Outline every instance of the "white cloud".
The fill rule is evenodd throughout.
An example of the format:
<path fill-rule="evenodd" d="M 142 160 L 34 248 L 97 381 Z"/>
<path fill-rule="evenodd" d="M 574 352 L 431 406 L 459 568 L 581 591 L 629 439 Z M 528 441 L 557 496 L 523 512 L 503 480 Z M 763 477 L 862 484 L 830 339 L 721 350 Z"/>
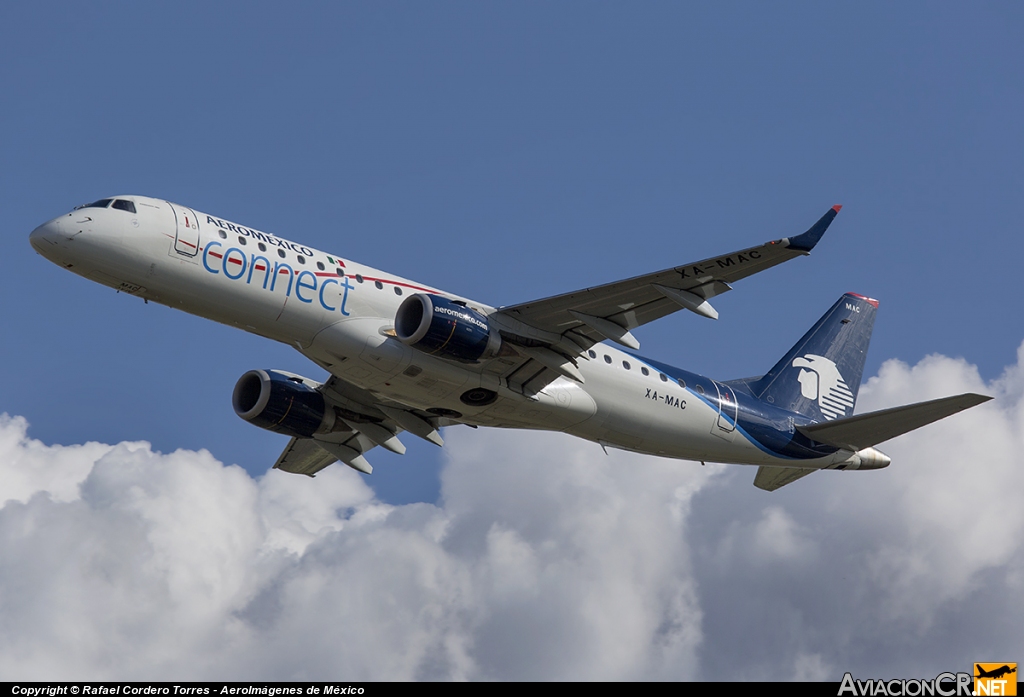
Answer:
<path fill-rule="evenodd" d="M 880 472 L 820 472 L 770 495 L 752 487 L 753 468 L 696 465 L 614 452 L 558 434 L 449 429 L 441 503 L 391 506 L 377 500 L 360 475 L 337 465 L 313 480 L 272 471 L 258 480 L 201 452 L 153 453 L 147 444 L 47 446 L 27 438 L 24 420 L 3 418 L 0 427 L 0 679 L 118 678 L 381 679 L 507 679 L 838 678 L 845 669 L 864 677 L 922 676 L 1021 653 L 1024 516 L 1020 509 L 1024 374 L 1017 365 L 990 386 L 964 361 L 933 356 L 912 367 L 891 360 L 861 389 L 861 411 L 969 390 L 998 394 L 998 400 L 882 446 L 894 463 Z"/>
<path fill-rule="evenodd" d="M 733 470 L 723 487 L 710 487 L 697 498 L 691 523 L 702 604 L 705 615 L 702 665 L 712 674 L 725 674 L 739 664 L 743 678 L 788 677 L 783 666 L 796 664 L 798 676 L 807 670 L 807 655 L 833 669 L 832 680 L 848 669 L 859 675 L 932 677 L 942 670 L 966 670 L 981 655 L 1021 655 L 1024 643 L 1018 628 L 1024 616 L 1021 585 L 1024 544 L 1024 511 L 1017 501 L 1023 486 L 1021 371 L 1016 365 L 991 385 L 984 385 L 975 368 L 963 361 L 931 355 L 913 367 L 891 360 L 861 390 L 858 412 L 970 391 L 992 394 L 998 399 L 880 446 L 894 461 L 886 470 L 862 472 L 820 472 L 765 497 L 741 488 L 746 473 Z M 764 537 L 774 515 L 786 523 L 766 546 L 778 558 L 772 565 L 740 543 Z M 777 553 L 789 530 L 794 533 L 800 555 Z"/>

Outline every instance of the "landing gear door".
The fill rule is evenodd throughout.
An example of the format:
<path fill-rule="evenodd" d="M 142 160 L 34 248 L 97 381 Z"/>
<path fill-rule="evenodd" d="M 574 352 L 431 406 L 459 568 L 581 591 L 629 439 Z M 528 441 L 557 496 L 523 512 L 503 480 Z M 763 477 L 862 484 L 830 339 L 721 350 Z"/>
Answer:
<path fill-rule="evenodd" d="M 200 234 L 198 217 L 191 209 L 175 204 L 170 204 L 176 221 L 176 235 L 174 241 L 172 256 L 179 256 L 195 258 L 199 252 Z"/>

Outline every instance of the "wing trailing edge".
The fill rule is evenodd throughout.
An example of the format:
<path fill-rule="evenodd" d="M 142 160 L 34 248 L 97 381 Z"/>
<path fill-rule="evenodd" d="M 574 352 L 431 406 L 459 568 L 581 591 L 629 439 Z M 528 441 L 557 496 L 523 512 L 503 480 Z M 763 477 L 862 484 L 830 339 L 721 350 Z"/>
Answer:
<path fill-rule="evenodd" d="M 337 457 L 321 448 L 311 439 L 293 437 L 272 468 L 295 474 L 303 474 L 310 477 L 315 477 L 316 473 L 337 461 Z"/>

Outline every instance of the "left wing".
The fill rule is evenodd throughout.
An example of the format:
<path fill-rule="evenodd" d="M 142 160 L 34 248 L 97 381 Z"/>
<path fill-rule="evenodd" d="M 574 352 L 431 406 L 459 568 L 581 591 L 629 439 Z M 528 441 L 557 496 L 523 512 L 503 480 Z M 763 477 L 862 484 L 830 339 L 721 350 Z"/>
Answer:
<path fill-rule="evenodd" d="M 713 297 L 731 289 L 729 284 L 811 251 L 839 212 L 841 206 L 835 205 L 803 234 L 701 261 L 673 267 L 662 271 L 530 302 L 499 308 L 498 313 L 505 318 L 545 332 L 569 336 L 584 349 L 607 338 L 634 349 L 640 347 L 630 330 L 684 308 L 711 318 L 717 318 L 718 314 L 708 301 Z"/>
<path fill-rule="evenodd" d="M 498 373 L 506 386 L 527 396 L 533 395 L 560 376 L 583 382 L 576 361 L 593 345 L 607 338 L 635 351 L 640 345 L 630 330 L 682 309 L 687 309 L 706 317 L 717 318 L 718 314 L 708 300 L 731 289 L 731 283 L 811 251 L 839 212 L 841 206 L 835 205 L 804 233 L 724 255 L 620 281 L 534 301 L 500 308 L 490 316 L 506 341 L 514 346 L 516 353 L 495 358 L 488 370 Z"/>

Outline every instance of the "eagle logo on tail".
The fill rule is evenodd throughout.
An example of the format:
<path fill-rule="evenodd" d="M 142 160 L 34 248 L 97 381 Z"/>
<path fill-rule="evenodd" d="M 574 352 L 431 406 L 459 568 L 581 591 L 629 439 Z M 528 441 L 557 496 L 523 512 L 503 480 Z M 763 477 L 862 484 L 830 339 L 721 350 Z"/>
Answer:
<path fill-rule="evenodd" d="M 801 369 L 797 378 L 801 386 L 801 394 L 807 399 L 816 400 L 822 413 L 826 420 L 833 420 L 847 415 L 854 405 L 854 395 L 840 373 L 835 363 L 825 357 L 813 354 L 806 354 L 793 360 L 792 367 Z"/>

